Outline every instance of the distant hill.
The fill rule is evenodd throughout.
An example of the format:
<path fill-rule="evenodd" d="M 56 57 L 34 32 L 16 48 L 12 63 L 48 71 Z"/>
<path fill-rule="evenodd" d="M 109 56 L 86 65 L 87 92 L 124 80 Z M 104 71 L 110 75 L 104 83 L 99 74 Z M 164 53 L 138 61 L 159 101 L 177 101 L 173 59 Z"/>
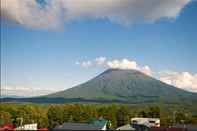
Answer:
<path fill-rule="evenodd" d="M 128 103 L 154 102 L 164 102 L 168 103 L 187 102 L 197 102 L 197 94 L 189 92 L 164 83 L 160 81 L 135 70 L 107 69 L 109 70 L 107 70 L 96 77 L 84 83 L 72 88 L 68 89 L 64 91 L 54 93 L 46 96 L 46 97 L 51 98 L 62 98 L 71 99 L 76 98 L 85 100 L 104 101 L 120 101 Z"/>
<path fill-rule="evenodd" d="M 2 100 L 10 102 L 14 101 L 25 102 L 48 103 L 62 103 L 77 102 L 82 103 L 86 102 L 103 103 L 121 103 L 136 104 L 161 102 L 164 103 L 172 103 L 170 104 L 177 103 L 181 104 L 188 103 L 197 103 L 197 93 L 189 92 L 175 87 L 164 83 L 160 81 L 135 70 L 108 69 L 96 77 L 84 83 L 69 89 L 44 96 L 40 97 L 15 99 L 4 99 Z"/>
<path fill-rule="evenodd" d="M 0 98 L 23 98 L 24 96 L 11 95 L 3 95 L 1 94 Z"/>

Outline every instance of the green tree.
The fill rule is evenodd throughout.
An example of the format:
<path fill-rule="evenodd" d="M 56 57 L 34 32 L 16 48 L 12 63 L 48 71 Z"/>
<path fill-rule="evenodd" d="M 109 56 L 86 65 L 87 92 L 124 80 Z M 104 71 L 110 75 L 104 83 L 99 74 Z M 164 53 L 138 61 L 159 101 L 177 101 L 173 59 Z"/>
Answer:
<path fill-rule="evenodd" d="M 29 124 L 33 122 L 34 122 L 33 118 L 35 111 L 33 111 L 33 108 L 29 105 L 21 105 L 18 109 L 17 111 L 16 118 L 15 117 L 16 123 L 15 121 L 16 126 L 21 126 L 21 124 Z"/>
<path fill-rule="evenodd" d="M 153 106 L 149 107 L 149 108 L 147 113 L 148 117 L 155 118 L 160 118 L 160 108 L 157 106 Z"/>
<path fill-rule="evenodd" d="M 108 125 L 112 125 L 111 126 L 107 126 L 111 129 L 116 129 L 117 125 L 117 119 L 116 115 L 117 113 L 117 109 L 118 109 L 116 105 L 113 104 L 113 105 L 108 106 L 103 109 L 103 111 L 102 115 L 104 118 L 105 119 L 109 121 L 110 121 Z"/>
<path fill-rule="evenodd" d="M 116 129 L 117 127 L 117 120 L 116 113 L 117 115 L 118 106 L 114 104 L 111 106 L 110 105 L 109 111 L 111 112 L 109 116 L 110 123 L 109 124 L 111 125 L 111 129 Z"/>
<path fill-rule="evenodd" d="M 36 106 L 35 108 L 36 114 L 34 119 L 38 124 L 38 128 L 45 128 L 49 126 L 48 120 L 47 111 L 41 107 Z"/>
<path fill-rule="evenodd" d="M 117 111 L 116 118 L 117 116 L 117 126 L 120 126 L 130 123 L 130 115 L 128 106 L 120 106 L 120 107 Z"/>
<path fill-rule="evenodd" d="M 63 123 L 63 108 L 61 106 L 57 106 L 53 105 L 49 107 L 47 114 L 49 122 L 49 128 L 54 128 L 54 127 Z"/>
<path fill-rule="evenodd" d="M 0 111 L 0 125 L 9 124 L 12 122 L 11 118 L 11 114 L 8 112 L 4 111 Z"/>
<path fill-rule="evenodd" d="M 138 114 L 139 117 L 143 117 L 144 118 L 148 116 L 147 113 L 143 110 L 141 110 Z"/>
<path fill-rule="evenodd" d="M 70 107 L 65 105 L 63 107 L 63 113 L 62 111 L 63 115 L 62 113 L 63 119 L 62 117 L 63 122 L 69 122 L 67 121 L 71 122 L 73 121 L 69 121 L 71 115 L 70 114 Z"/>
<path fill-rule="evenodd" d="M 181 111 L 177 111 L 179 112 L 176 112 L 175 117 L 176 124 L 177 123 L 183 124 L 186 123 L 188 119 L 187 118 L 185 113 Z"/>
<path fill-rule="evenodd" d="M 90 116 L 89 112 L 88 111 L 90 110 L 87 110 L 87 106 L 79 104 L 75 104 L 73 107 L 72 113 L 73 119 L 75 122 L 82 122 L 83 123 L 88 121 Z"/>

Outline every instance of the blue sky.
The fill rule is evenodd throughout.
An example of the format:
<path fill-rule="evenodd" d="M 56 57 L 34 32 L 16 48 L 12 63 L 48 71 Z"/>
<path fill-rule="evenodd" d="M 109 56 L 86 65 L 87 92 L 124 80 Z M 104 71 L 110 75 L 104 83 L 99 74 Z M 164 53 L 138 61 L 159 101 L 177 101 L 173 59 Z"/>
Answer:
<path fill-rule="evenodd" d="M 69 88 L 80 83 L 84 82 L 100 73 L 106 69 L 106 67 L 91 67 L 85 68 L 75 62 L 91 61 L 99 57 L 105 57 L 109 60 L 120 60 L 125 58 L 134 61 L 138 64 L 143 66 L 148 65 L 157 77 L 158 73 L 164 71 L 172 71 L 180 74 L 183 72 L 187 72 L 196 77 L 197 69 L 197 62 L 196 58 L 197 54 L 197 2 L 189 2 L 179 13 L 176 17 L 171 19 L 165 18 L 158 19 L 151 22 L 137 22 L 133 24 L 125 25 L 105 19 L 81 19 L 68 22 L 64 22 L 64 25 L 61 30 L 41 29 L 22 24 L 6 20 L 1 22 L 1 86 L 15 86 L 15 88 L 26 87 L 30 87 L 34 89 L 55 90 L 61 90 Z"/>

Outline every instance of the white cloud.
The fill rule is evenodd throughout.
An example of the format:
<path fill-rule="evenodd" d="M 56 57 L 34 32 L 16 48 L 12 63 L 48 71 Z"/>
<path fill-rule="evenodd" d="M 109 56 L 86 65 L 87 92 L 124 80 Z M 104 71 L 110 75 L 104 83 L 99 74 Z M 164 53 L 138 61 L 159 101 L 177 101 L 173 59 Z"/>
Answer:
<path fill-rule="evenodd" d="M 129 60 L 125 58 L 120 60 L 109 60 L 105 57 L 99 57 L 91 61 L 89 60 L 87 61 L 77 62 L 78 65 L 82 65 L 81 66 L 86 68 L 99 66 L 109 68 L 124 69 L 131 69 L 138 70 L 146 74 L 151 76 L 152 74 L 152 72 L 150 68 L 148 67 L 150 66 L 142 66 L 142 67 L 140 66 L 134 61 Z"/>
<path fill-rule="evenodd" d="M 84 19 L 107 19 L 113 22 L 124 25 L 130 25 L 134 23 L 141 22 L 154 22 L 162 18 L 166 18 L 175 19 L 179 15 L 181 11 L 191 0 L 45 0 L 46 2 L 45 6 L 41 7 L 35 0 L 1 0 L 1 13 L 3 17 L 12 22 L 28 27 L 32 28 L 45 29 L 59 29 L 67 22 L 79 20 Z"/>
<path fill-rule="evenodd" d="M 125 58 L 118 60 L 120 59 L 109 60 L 105 57 L 99 57 L 95 59 L 87 61 L 79 62 L 77 64 L 87 68 L 94 67 L 114 68 L 119 69 L 132 69 L 137 70 L 162 81 L 166 83 L 174 86 L 188 91 L 197 92 L 197 74 L 192 74 L 188 72 L 176 72 L 168 71 L 160 72 L 160 73 L 152 71 L 150 67 L 146 65 L 144 66 L 142 66 L 138 65 L 136 61 L 129 60 Z M 156 77 L 155 75 L 157 74 L 158 76 Z"/>
<path fill-rule="evenodd" d="M 160 80 L 168 84 L 173 85 L 182 89 L 190 91 L 197 92 L 197 74 L 192 74 L 188 72 L 171 72 L 167 71 L 169 72 L 164 72 L 160 73 Z"/>
<path fill-rule="evenodd" d="M 4 96 L 13 96 L 28 97 L 36 96 L 45 95 L 51 93 L 55 92 L 54 91 L 48 90 L 35 89 L 35 88 L 20 86 L 12 86 L 8 85 L 6 86 L 2 86 L 1 89 L 1 95 Z"/>
<path fill-rule="evenodd" d="M 105 57 L 98 57 L 100 58 L 96 58 L 95 61 L 98 65 L 101 65 L 105 63 L 106 59 Z"/>
<path fill-rule="evenodd" d="M 137 64 L 135 61 L 131 61 L 127 59 L 123 59 L 121 60 L 117 60 L 107 61 L 107 63 L 106 63 L 109 68 L 113 68 L 126 69 L 136 69 L 137 70 L 138 69 Z"/>
<path fill-rule="evenodd" d="M 52 3 L 47 5 L 45 8 L 41 8 L 37 3 L 36 0 L 2 0 L 1 3 L 1 10 L 3 18 L 4 18 L 10 21 L 30 28 L 47 29 L 57 29 L 61 27 L 62 25 L 62 21 L 60 21 L 59 11 L 60 11 L 59 7 L 53 2 L 51 1 Z"/>
<path fill-rule="evenodd" d="M 81 63 L 82 66 L 87 68 L 92 66 L 94 64 L 90 61 L 85 61 Z"/>

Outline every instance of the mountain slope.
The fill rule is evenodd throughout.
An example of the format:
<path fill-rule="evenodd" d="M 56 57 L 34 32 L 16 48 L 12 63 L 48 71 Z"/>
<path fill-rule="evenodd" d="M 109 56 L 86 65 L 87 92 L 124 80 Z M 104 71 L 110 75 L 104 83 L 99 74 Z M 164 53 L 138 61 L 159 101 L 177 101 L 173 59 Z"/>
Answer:
<path fill-rule="evenodd" d="M 74 99 L 76 98 L 85 100 L 89 100 L 116 101 L 120 101 L 129 103 L 150 102 L 157 102 L 161 101 L 170 103 L 179 102 L 197 102 L 197 94 L 195 93 L 188 92 L 162 82 L 146 75 L 138 71 L 134 70 L 109 69 L 98 76 L 82 84 L 64 91 L 59 92 L 51 94 L 46 96 L 48 98 L 59 98 Z"/>

